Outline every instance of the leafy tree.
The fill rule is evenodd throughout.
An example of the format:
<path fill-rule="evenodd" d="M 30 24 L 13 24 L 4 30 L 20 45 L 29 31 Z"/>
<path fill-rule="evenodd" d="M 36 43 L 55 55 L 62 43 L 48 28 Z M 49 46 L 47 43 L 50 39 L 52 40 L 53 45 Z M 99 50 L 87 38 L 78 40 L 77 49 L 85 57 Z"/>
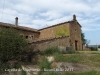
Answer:
<path fill-rule="evenodd" d="M 81 33 L 81 38 L 84 45 L 86 43 L 85 34 L 83 33 Z"/>
<path fill-rule="evenodd" d="M 28 48 L 28 44 L 24 37 L 20 36 L 18 31 L 12 28 L 8 28 L 0 27 L 0 61 L 2 61 L 4 63 L 10 60 L 16 59 L 16 60 L 20 58 L 20 54 L 24 51 L 26 51 Z"/>
<path fill-rule="evenodd" d="M 81 34 L 82 39 L 81 37 L 83 44 L 84 46 L 85 44 L 87 48 L 88 46 L 88 45 L 90 42 L 90 40 L 85 39 L 85 35 L 86 34 L 82 33 Z"/>
<path fill-rule="evenodd" d="M 100 45 L 97 47 L 100 48 Z"/>

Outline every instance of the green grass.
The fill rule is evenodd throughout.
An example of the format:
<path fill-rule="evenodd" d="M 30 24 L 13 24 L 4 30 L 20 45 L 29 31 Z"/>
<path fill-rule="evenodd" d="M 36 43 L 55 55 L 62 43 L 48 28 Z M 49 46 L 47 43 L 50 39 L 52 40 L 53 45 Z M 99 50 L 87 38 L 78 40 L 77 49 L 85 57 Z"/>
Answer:
<path fill-rule="evenodd" d="M 68 62 L 77 63 L 81 61 L 83 59 L 79 56 L 81 55 L 72 55 L 72 54 L 64 56 L 63 54 L 55 54 L 55 61 L 60 62 Z"/>
<path fill-rule="evenodd" d="M 75 51 L 81 54 L 100 54 L 100 51 Z"/>
<path fill-rule="evenodd" d="M 67 54 L 75 54 L 78 53 L 74 50 L 69 50 L 68 49 Z"/>
<path fill-rule="evenodd" d="M 51 68 L 52 61 L 51 63 L 49 62 L 48 61 L 45 57 L 44 59 L 39 61 L 38 64 L 40 68 L 40 72 L 39 70 L 38 75 L 40 75 L 44 72 L 44 68 L 49 69 Z"/>
<path fill-rule="evenodd" d="M 90 60 L 91 66 L 93 66 L 100 67 L 100 54 L 98 54 L 90 56 L 87 60 Z"/>
<path fill-rule="evenodd" d="M 88 71 L 90 72 L 85 72 L 73 73 L 66 73 L 62 75 L 100 75 L 100 72 L 96 71 Z"/>
<path fill-rule="evenodd" d="M 42 75 L 61 75 L 56 72 L 47 72 Z"/>
<path fill-rule="evenodd" d="M 27 75 L 26 72 L 27 71 L 22 70 L 22 75 Z"/>
<path fill-rule="evenodd" d="M 96 71 L 92 70 L 94 71 L 84 72 L 75 72 L 77 73 L 73 72 L 75 73 L 71 72 L 67 72 L 62 74 L 63 75 L 100 75 L 100 72 Z M 45 72 L 41 75 L 62 75 L 56 72 Z"/>

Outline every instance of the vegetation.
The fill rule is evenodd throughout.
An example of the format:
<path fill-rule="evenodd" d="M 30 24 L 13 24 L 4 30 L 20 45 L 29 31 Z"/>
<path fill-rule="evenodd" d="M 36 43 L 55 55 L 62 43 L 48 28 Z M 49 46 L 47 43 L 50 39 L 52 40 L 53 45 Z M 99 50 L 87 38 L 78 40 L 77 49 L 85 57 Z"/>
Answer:
<path fill-rule="evenodd" d="M 100 48 L 100 45 L 97 47 Z"/>
<path fill-rule="evenodd" d="M 27 71 L 22 70 L 22 75 L 27 75 L 26 72 Z"/>
<path fill-rule="evenodd" d="M 8 62 L 10 60 L 19 60 L 20 59 L 20 55 L 24 52 L 28 50 L 29 46 L 28 48 L 28 44 L 24 37 L 20 36 L 18 31 L 12 28 L 8 28 L 0 27 L 0 64 L 1 62 L 0 67 L 1 65 L 0 69 L 1 71 L 4 67 L 5 66 L 6 68 L 5 63 Z"/>
<path fill-rule="evenodd" d="M 72 49 L 73 50 L 69 50 L 68 49 L 67 54 L 73 54 L 78 53 L 76 51 Z"/>
<path fill-rule="evenodd" d="M 81 33 L 81 34 L 82 39 L 81 37 L 83 44 L 86 44 L 85 34 L 83 33 Z"/>
<path fill-rule="evenodd" d="M 92 70 L 94 71 L 84 72 L 80 72 L 74 73 L 76 72 L 72 73 L 74 72 L 68 72 L 61 74 L 64 75 L 100 75 L 100 72 L 96 71 Z M 42 75 L 62 75 L 56 72 L 47 72 Z"/>
<path fill-rule="evenodd" d="M 56 29 L 56 33 L 55 34 L 57 37 L 62 36 L 69 36 L 69 32 L 67 28 L 63 26 L 61 27 L 57 27 Z"/>
<path fill-rule="evenodd" d="M 71 53 L 73 54 L 62 54 L 64 53 L 57 51 L 60 49 L 54 48 L 56 49 L 51 48 L 50 49 L 46 49 L 48 50 L 44 53 L 45 55 L 43 56 L 47 56 L 49 53 L 49 55 L 53 55 L 55 59 L 54 62 L 65 62 L 74 63 L 72 64 L 78 63 L 82 65 L 83 64 L 84 65 L 88 65 L 90 67 L 96 67 L 98 69 L 100 66 L 100 54 L 99 56 L 100 52 L 96 51 L 79 51 L 75 52 L 77 51 L 73 52 Z M 61 75 L 100 75 L 100 72 L 95 70 L 91 71 L 85 72 L 67 72 Z M 55 75 L 58 73 L 54 72 L 42 72 L 42 75 L 52 75 L 50 74 Z M 51 68 L 53 67 L 50 67 L 51 65 L 52 64 L 48 64 L 49 66 L 49 68 Z M 43 59 L 42 63 L 44 61 Z M 56 51 L 51 51 L 54 50 Z M 53 50 L 50 50 L 51 49 Z"/>
<path fill-rule="evenodd" d="M 49 48 L 42 52 L 43 55 L 52 55 L 56 53 L 61 53 L 61 51 L 56 47 L 52 47 L 50 48 Z"/>
<path fill-rule="evenodd" d="M 88 71 L 90 72 L 85 72 L 73 73 L 66 73 L 62 75 L 100 75 L 100 72 L 96 71 Z"/>
<path fill-rule="evenodd" d="M 97 51 L 97 48 L 91 47 L 88 48 L 92 50 L 90 51 Z"/>
<path fill-rule="evenodd" d="M 87 45 L 91 42 L 89 41 L 91 40 L 85 39 L 85 34 L 83 33 L 81 33 L 81 37 L 83 38 L 81 38 L 84 46 L 85 44 L 87 48 L 89 46 Z"/>
<path fill-rule="evenodd" d="M 42 75 L 61 75 L 56 72 L 48 72 Z"/>
<path fill-rule="evenodd" d="M 56 54 L 55 56 L 55 60 L 58 62 L 68 62 L 77 63 L 81 61 L 83 59 L 79 56 L 81 55 L 67 55 L 65 56 L 61 54 Z"/>
<path fill-rule="evenodd" d="M 45 67 L 45 69 L 50 69 L 51 67 L 49 66 L 53 63 L 51 62 L 52 63 L 48 62 L 48 61 L 45 57 L 44 59 L 39 61 L 38 64 L 40 68 L 40 72 L 37 74 L 40 75 L 43 73 Z"/>

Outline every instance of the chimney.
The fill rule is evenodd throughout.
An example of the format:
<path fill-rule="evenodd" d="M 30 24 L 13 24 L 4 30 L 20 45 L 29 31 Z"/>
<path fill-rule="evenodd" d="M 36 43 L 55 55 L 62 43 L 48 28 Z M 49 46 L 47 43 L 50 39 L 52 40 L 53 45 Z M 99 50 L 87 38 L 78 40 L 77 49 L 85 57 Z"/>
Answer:
<path fill-rule="evenodd" d="M 76 21 L 76 15 L 74 13 L 73 17 L 73 21 Z"/>
<path fill-rule="evenodd" d="M 15 26 L 18 26 L 18 17 L 16 17 L 15 20 Z"/>

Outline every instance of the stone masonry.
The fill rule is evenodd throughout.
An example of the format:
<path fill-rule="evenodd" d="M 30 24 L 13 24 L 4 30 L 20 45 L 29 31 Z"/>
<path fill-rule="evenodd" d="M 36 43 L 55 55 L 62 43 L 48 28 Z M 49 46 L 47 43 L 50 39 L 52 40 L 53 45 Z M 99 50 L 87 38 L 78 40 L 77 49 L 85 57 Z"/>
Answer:
<path fill-rule="evenodd" d="M 73 49 L 78 50 L 82 50 L 82 46 L 81 33 L 81 26 L 77 20 L 76 19 L 76 15 L 73 15 L 73 19 L 70 21 L 66 21 L 68 22 L 61 23 L 54 25 L 41 29 L 37 30 L 37 29 L 30 28 L 21 26 L 18 25 L 18 17 L 15 18 L 15 24 L 12 24 L 0 22 L 0 26 L 2 26 L 8 28 L 13 28 L 18 30 L 21 36 L 25 37 L 34 48 L 34 50 L 42 49 L 40 50 L 42 50 L 52 46 L 62 46 L 67 47 L 71 46 Z M 67 36 L 66 37 L 66 38 L 63 37 Z M 40 41 L 37 41 L 38 40 Z M 34 42 L 35 41 L 37 42 Z"/>

